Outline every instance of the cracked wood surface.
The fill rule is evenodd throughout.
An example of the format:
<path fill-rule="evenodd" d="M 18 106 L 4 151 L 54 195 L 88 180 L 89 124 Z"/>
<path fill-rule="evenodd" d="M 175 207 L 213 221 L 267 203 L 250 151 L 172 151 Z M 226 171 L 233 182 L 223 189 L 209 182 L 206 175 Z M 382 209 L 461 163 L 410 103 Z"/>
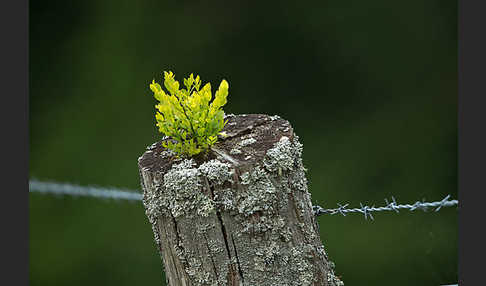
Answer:
<path fill-rule="evenodd" d="M 161 142 L 153 143 L 139 159 L 141 183 L 144 194 L 143 202 L 164 266 L 167 285 L 343 285 L 336 275 L 320 240 L 317 223 L 313 214 L 311 202 L 301 158 L 302 147 L 289 122 L 277 116 L 254 115 L 227 115 L 228 123 L 223 131 L 227 134 L 209 152 L 190 159 L 178 158 L 161 146 Z"/>

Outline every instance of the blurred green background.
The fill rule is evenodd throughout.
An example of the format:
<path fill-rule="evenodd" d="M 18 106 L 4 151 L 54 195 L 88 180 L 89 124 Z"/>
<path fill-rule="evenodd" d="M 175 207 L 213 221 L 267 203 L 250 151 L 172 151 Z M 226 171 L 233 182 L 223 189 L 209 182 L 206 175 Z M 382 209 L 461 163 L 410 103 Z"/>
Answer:
<path fill-rule="evenodd" d="M 312 1 L 119 1 L 46 1 L 30 0 L 30 177 L 46 180 L 139 189 L 137 160 L 146 147 L 161 137 L 155 127 L 153 98 L 147 84 L 154 78 L 160 81 L 162 70 L 173 70 L 179 80 L 193 71 L 215 86 L 224 78 L 230 82 L 229 101 L 225 108 L 226 113 L 254 113 L 277 114 L 290 121 L 304 145 L 304 157 L 313 203 L 332 208 L 338 203 L 381 205 L 384 199 L 393 196 L 402 204 L 419 200 L 439 200 L 448 194 L 457 197 L 457 2 L 440 0 L 422 1 L 342 1 L 334 0 Z M 141 203 L 114 202 L 91 199 L 29 194 L 30 285 L 165 285 L 160 259 Z M 360 215 L 318 217 L 323 243 L 345 285 L 437 285 L 457 282 L 457 208 L 447 208 L 435 213 L 407 212 L 374 214 L 375 221 L 366 220 Z"/>

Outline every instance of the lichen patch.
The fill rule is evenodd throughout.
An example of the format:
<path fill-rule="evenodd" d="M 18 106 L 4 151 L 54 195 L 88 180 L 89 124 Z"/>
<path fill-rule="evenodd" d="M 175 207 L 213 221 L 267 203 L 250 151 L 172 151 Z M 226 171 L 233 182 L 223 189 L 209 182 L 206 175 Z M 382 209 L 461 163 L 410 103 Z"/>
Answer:
<path fill-rule="evenodd" d="M 243 147 L 256 143 L 256 139 L 254 138 L 247 138 L 249 139 L 245 139 L 240 142 L 239 145 Z"/>
<path fill-rule="evenodd" d="M 212 182 L 218 185 L 222 184 L 226 181 L 232 182 L 233 171 L 230 164 L 222 162 L 214 158 L 213 160 L 203 163 L 198 169 L 200 173 L 208 178 Z"/>
<path fill-rule="evenodd" d="M 275 241 L 271 241 L 264 246 L 256 250 L 254 260 L 254 265 L 255 269 L 262 272 L 266 271 L 267 267 L 269 267 L 273 266 L 273 265 L 277 259 L 277 257 L 280 253 L 280 247 Z"/>
<path fill-rule="evenodd" d="M 235 208 L 235 206 L 236 196 L 232 189 L 228 188 L 223 188 L 225 189 L 219 189 L 215 190 L 215 195 L 214 200 L 219 210 L 228 211 L 236 209 Z"/>
<path fill-rule="evenodd" d="M 292 144 L 289 138 L 283 135 L 280 140 L 276 143 L 274 147 L 268 150 L 265 157 L 263 162 L 266 169 L 272 172 L 280 170 L 292 170 L 294 167 L 294 161 L 296 150 Z"/>
<path fill-rule="evenodd" d="M 246 187 L 239 195 L 239 199 L 237 208 L 240 213 L 248 216 L 258 211 L 269 211 L 273 212 L 273 205 L 276 201 L 276 191 L 275 187 L 270 180 L 269 176 L 263 169 L 257 166 L 250 172 L 246 172 L 240 176 L 242 185 L 246 185 Z"/>
<path fill-rule="evenodd" d="M 208 196 L 201 192 L 201 188 L 202 184 L 200 176 L 200 172 L 195 166 L 195 161 L 191 159 L 187 159 L 178 164 L 174 164 L 172 167 L 164 176 L 163 188 L 161 188 L 161 193 L 158 199 L 160 207 L 171 212 L 172 216 L 177 217 L 188 214 L 195 213 L 202 216 L 207 216 L 214 211 L 214 203 Z"/>

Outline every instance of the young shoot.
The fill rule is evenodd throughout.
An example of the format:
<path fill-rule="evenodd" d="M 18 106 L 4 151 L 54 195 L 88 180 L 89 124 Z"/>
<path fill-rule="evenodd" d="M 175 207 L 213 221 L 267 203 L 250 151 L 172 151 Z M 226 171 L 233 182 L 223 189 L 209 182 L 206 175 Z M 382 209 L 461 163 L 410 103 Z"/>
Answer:
<path fill-rule="evenodd" d="M 150 86 L 155 98 L 159 103 L 155 106 L 156 110 L 155 118 L 160 132 L 172 139 L 163 142 L 163 146 L 175 152 L 179 155 L 188 156 L 193 156 L 208 150 L 211 146 L 217 142 L 217 135 L 223 128 L 227 121 L 224 121 L 224 112 L 221 108 L 226 104 L 228 93 L 229 85 L 227 81 L 223 79 L 220 84 L 213 98 L 210 83 L 206 83 L 201 89 L 201 81 L 198 74 L 195 78 L 192 73 L 188 78 L 183 81 L 185 88 L 180 88 L 179 82 L 174 79 L 174 74 L 170 71 L 168 72 L 164 71 L 164 85 L 168 93 L 165 92 L 160 85 L 153 80 Z"/>

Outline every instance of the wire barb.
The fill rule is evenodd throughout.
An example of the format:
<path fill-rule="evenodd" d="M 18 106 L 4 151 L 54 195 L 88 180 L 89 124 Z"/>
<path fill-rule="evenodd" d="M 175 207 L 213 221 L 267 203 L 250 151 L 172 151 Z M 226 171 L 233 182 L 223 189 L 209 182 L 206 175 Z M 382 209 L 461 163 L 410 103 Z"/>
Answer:
<path fill-rule="evenodd" d="M 365 219 L 368 219 L 368 216 L 371 220 L 375 220 L 371 213 L 373 212 L 394 211 L 398 213 L 400 209 L 409 209 L 410 211 L 419 210 L 426 211 L 430 208 L 435 208 L 435 212 L 439 211 L 443 207 L 449 207 L 458 205 L 458 200 L 450 200 L 450 195 L 448 195 L 440 201 L 430 202 L 421 201 L 417 201 L 412 204 L 397 204 L 396 200 L 392 195 L 391 202 L 385 199 L 385 206 L 377 207 L 364 205 L 360 202 L 360 208 L 347 208 L 348 204 L 342 205 L 338 203 L 338 207 L 333 209 L 326 209 L 320 206 L 313 206 L 313 209 L 315 216 L 319 216 L 323 214 L 340 214 L 344 216 L 348 213 L 360 213 L 364 215 Z"/>

